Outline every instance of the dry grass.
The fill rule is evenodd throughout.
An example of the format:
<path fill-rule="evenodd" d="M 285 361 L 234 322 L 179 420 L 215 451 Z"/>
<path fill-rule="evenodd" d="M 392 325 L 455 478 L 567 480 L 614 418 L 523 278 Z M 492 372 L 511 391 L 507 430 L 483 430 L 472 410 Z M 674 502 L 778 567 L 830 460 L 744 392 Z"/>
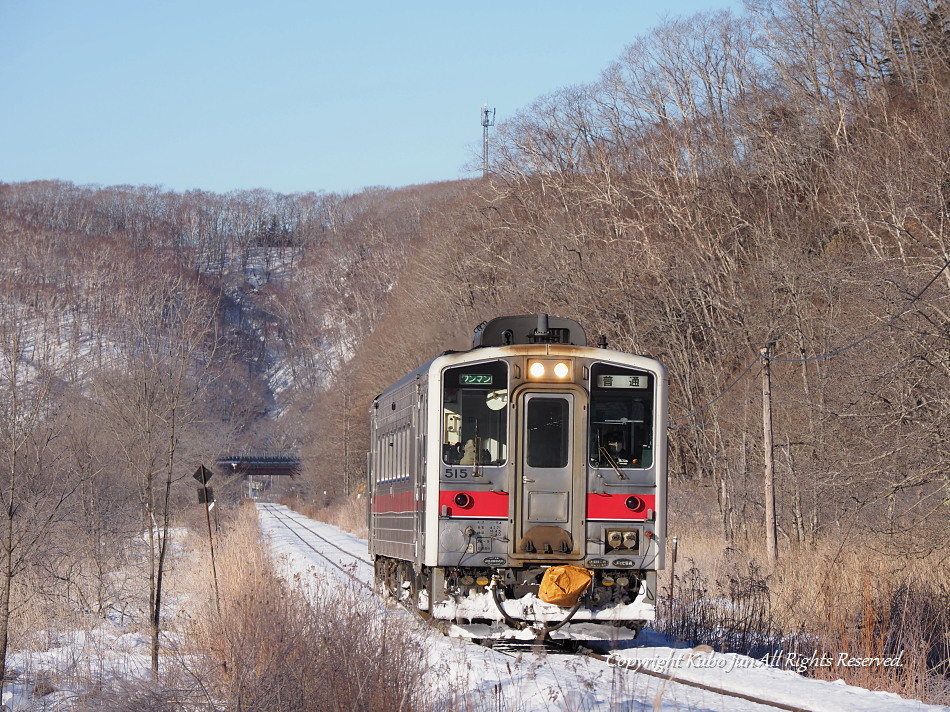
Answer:
<path fill-rule="evenodd" d="M 45 703 L 54 698 L 58 709 L 136 712 L 183 711 L 233 712 L 321 710 L 413 711 L 433 706 L 424 696 L 433 689 L 426 637 L 411 621 L 380 606 L 363 590 L 351 591 L 313 581 L 287 581 L 278 576 L 258 530 L 256 508 L 247 506 L 221 512 L 221 530 L 215 535 L 217 592 L 212 578 L 206 526 L 202 520 L 175 554 L 176 564 L 169 573 L 160 674 L 153 680 L 149 673 L 147 650 L 136 643 L 146 639 L 142 616 L 131 615 L 125 628 L 131 647 L 124 653 L 111 628 L 100 634 L 95 629 L 100 620 L 72 602 L 60 600 L 61 610 L 51 609 L 52 603 L 34 594 L 29 607 L 22 607 L 23 627 L 37 625 L 36 632 L 17 634 L 35 650 L 71 645 L 55 665 L 29 666 L 18 671 L 23 681 L 34 682 Z M 444 684 L 438 690 L 451 699 L 458 692 Z M 135 599 L 138 589 L 123 592 Z"/>
<path fill-rule="evenodd" d="M 414 710 L 424 708 L 423 696 L 428 689 L 426 641 L 402 617 L 393 615 L 366 598 L 366 592 L 308 583 L 307 590 L 278 577 L 265 550 L 260 545 L 254 509 L 248 507 L 233 530 L 219 543 L 218 565 L 220 600 L 216 603 L 212 587 L 205 586 L 205 614 L 193 622 L 189 635 L 191 664 L 197 683 L 220 705 L 218 709 L 271 711 L 309 709 L 344 710 Z"/>
<path fill-rule="evenodd" d="M 679 530 L 680 553 L 672 599 L 668 575 L 661 583 L 665 591 L 658 627 L 690 644 L 706 643 L 724 651 L 735 651 L 759 657 L 772 651 L 786 661 L 789 653 L 809 656 L 816 652 L 837 661 L 842 653 L 853 658 L 887 658 L 903 653 L 900 666 L 807 666 L 808 676 L 840 680 L 871 689 L 885 690 L 929 702 L 946 703 L 950 698 L 950 571 L 945 561 L 932 559 L 912 561 L 900 557 L 886 558 L 867 549 L 829 541 L 801 550 L 783 551 L 776 571 L 767 571 L 764 553 L 758 545 L 724 549 L 717 536 Z"/>
<path fill-rule="evenodd" d="M 326 506 L 305 503 L 300 497 L 284 498 L 281 503 L 306 516 L 335 526 L 356 536 L 365 539 L 368 535 L 367 525 L 366 500 L 364 495 L 357 494 L 342 500 L 338 500 Z"/>

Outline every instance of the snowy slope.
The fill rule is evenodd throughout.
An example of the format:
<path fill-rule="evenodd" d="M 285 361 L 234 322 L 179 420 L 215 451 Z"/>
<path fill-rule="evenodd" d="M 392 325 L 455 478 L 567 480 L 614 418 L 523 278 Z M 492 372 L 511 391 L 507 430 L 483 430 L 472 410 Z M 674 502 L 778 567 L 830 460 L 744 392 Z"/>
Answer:
<path fill-rule="evenodd" d="M 934 712 L 948 708 L 927 705 L 888 693 L 870 691 L 836 682 L 810 680 L 790 671 L 773 668 L 757 660 L 743 656 L 701 653 L 670 647 L 658 636 L 645 632 L 639 646 L 618 651 L 610 664 L 586 657 L 521 653 L 512 656 L 431 631 L 430 664 L 444 688 L 434 692 L 444 699 L 454 691 L 462 690 L 453 707 L 476 709 L 557 710 L 603 711 L 620 708 L 635 710 L 765 710 L 773 708 L 638 674 L 635 669 L 639 664 L 673 674 L 678 679 L 691 680 L 817 712 L 863 711 L 876 712 Z M 259 506 L 262 532 L 287 575 L 305 583 L 308 577 L 332 577 L 342 583 L 356 579 L 366 584 L 359 589 L 369 594 L 373 574 L 365 542 L 334 527 L 311 520 L 276 504 Z"/>

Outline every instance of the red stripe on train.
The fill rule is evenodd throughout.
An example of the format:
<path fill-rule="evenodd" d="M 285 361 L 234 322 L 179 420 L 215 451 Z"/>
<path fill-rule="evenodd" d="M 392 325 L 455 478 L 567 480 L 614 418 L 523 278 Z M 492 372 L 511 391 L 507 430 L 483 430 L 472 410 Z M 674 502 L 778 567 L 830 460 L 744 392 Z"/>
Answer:
<path fill-rule="evenodd" d="M 390 494 L 379 493 L 374 496 L 372 512 L 376 513 L 393 513 L 412 512 L 418 509 L 414 496 L 413 489 L 408 491 L 398 492 Z"/>
<path fill-rule="evenodd" d="M 610 494 L 588 493 L 587 498 L 587 520 L 646 520 L 648 511 L 652 510 L 655 518 L 656 496 L 651 494 Z M 635 497 L 637 502 L 631 501 L 635 508 L 631 510 L 626 501 Z"/>
<path fill-rule="evenodd" d="M 439 495 L 440 513 L 445 509 L 445 515 L 457 518 L 484 518 L 507 519 L 509 512 L 509 497 L 507 492 L 465 491 L 448 491 L 442 490 Z"/>

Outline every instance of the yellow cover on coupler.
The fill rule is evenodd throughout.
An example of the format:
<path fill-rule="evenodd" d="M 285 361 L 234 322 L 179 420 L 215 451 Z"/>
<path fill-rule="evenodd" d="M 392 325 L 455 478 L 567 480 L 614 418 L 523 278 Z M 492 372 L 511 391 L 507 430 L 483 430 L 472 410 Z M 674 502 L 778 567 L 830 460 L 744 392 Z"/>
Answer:
<path fill-rule="evenodd" d="M 573 607 L 590 584 L 591 580 L 591 575 L 586 569 L 569 565 L 562 565 L 549 567 L 543 575 L 538 594 L 539 599 L 545 602 L 564 607 Z"/>

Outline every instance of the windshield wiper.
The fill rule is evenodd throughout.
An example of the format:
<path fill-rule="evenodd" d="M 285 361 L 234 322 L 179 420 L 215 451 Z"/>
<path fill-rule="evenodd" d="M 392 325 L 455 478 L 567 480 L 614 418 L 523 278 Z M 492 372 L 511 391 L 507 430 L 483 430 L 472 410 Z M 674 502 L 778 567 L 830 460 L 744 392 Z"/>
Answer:
<path fill-rule="evenodd" d="M 621 480 L 625 480 L 626 477 L 619 467 L 619 465 L 609 452 L 604 446 L 600 446 L 599 450 L 602 456 L 608 463 L 616 473 Z"/>

